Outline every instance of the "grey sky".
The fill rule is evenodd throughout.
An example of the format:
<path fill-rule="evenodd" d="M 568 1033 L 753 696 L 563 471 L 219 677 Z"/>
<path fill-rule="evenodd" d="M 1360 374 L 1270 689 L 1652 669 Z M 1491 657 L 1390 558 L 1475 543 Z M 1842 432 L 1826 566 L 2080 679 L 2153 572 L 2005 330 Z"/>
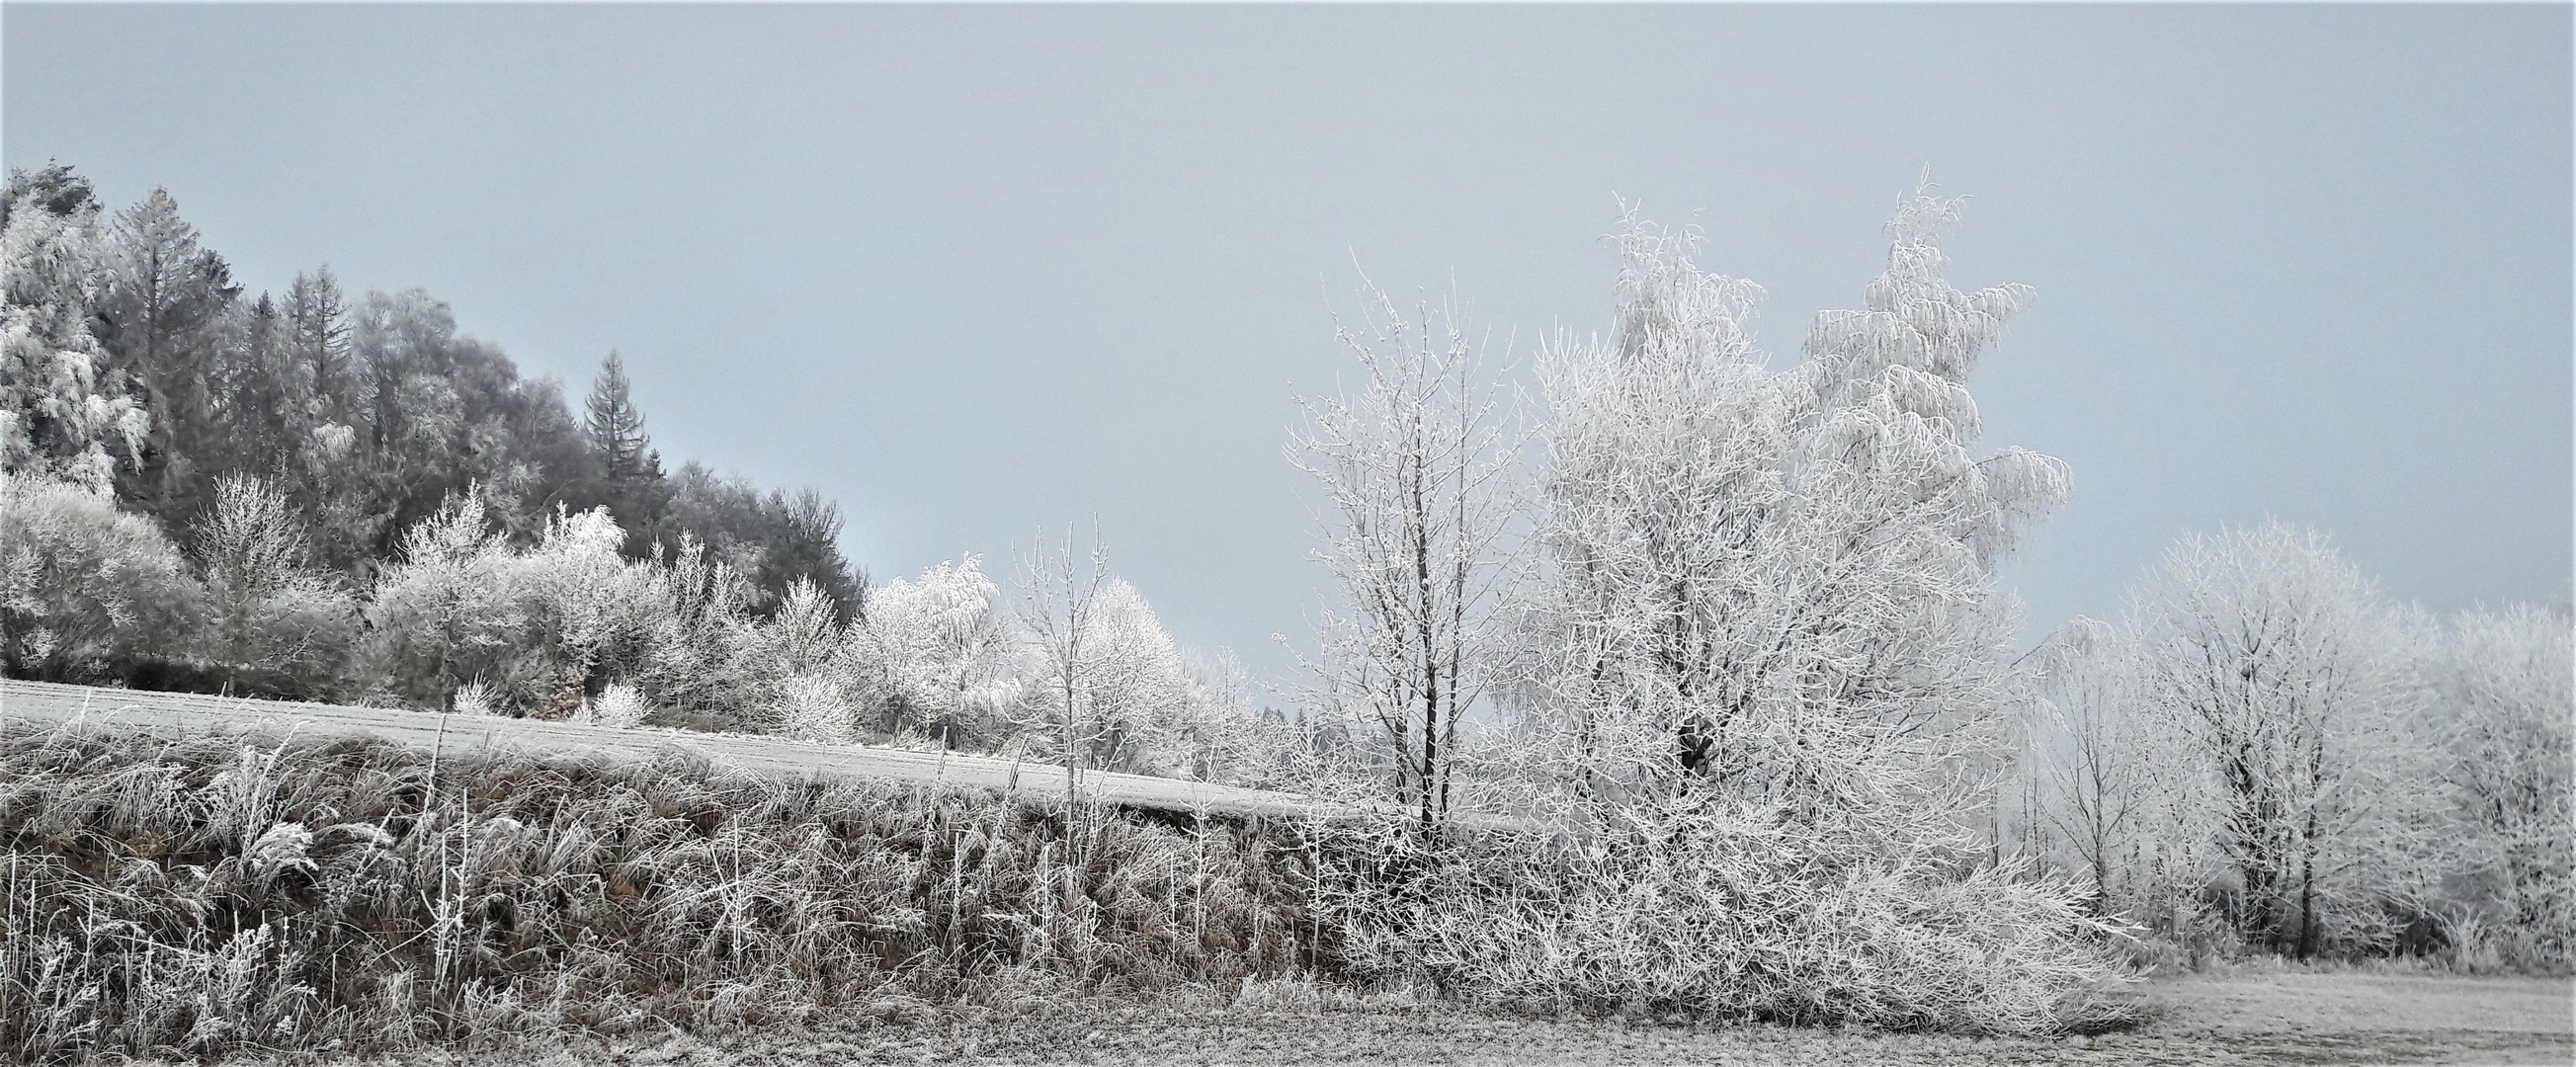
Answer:
<path fill-rule="evenodd" d="M 1993 446 L 2018 443 L 2068 460 L 2076 495 L 2005 572 L 2039 634 L 2072 614 L 2115 615 L 2124 588 L 2175 533 L 2276 517 L 2325 527 L 2395 594 L 2444 610 L 2483 600 L 2566 600 L 2571 568 L 2570 7 L 2286 7 L 64 7 L 4 5 L 6 164 L 74 163 L 120 206 L 161 184 L 255 290 L 327 261 L 354 288 L 424 287 L 533 374 L 561 376 L 577 395 L 608 348 L 623 351 L 663 454 L 834 494 L 851 517 L 847 549 L 880 580 L 974 551 L 1000 576 L 1037 527 L 1098 518 L 1113 559 L 1189 646 L 1233 645 L 1265 673 L 1287 668 L 1267 635 L 1302 636 L 1317 577 L 1299 477 L 1279 455 L 1297 391 L 1328 388 L 1338 364 L 1328 311 L 1353 306 L 1353 255 L 1390 292 L 1459 289 L 1499 340 L 1607 325 L 1614 192 L 1711 235 L 1703 264 L 1765 285 L 1764 343 L 1786 365 L 1816 310 L 1855 306 L 1885 257 L 1879 226 L 1927 163 L 1944 191 L 1974 196 L 1953 253 L 1957 285 L 2025 281 L 2041 298 L 1972 379 Z"/>

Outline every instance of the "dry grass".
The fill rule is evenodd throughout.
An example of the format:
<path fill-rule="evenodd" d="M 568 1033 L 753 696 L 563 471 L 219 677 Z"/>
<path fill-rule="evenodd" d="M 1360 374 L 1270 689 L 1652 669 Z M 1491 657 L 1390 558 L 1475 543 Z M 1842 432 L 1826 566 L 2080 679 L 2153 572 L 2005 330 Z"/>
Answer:
<path fill-rule="evenodd" d="M 1063 816 L 983 793 L 766 781 L 720 772 L 676 755 L 621 768 L 500 753 L 438 766 L 427 756 L 376 742 L 313 744 L 230 734 L 168 742 L 74 728 L 0 731 L 0 1055 L 19 1060 L 298 1049 L 358 1051 L 539 1033 L 720 1032 L 778 1024 L 831 1025 L 894 1015 L 923 1004 L 1023 1007 L 1083 992 L 1130 992 L 1286 973 L 1310 964 L 1316 951 L 1303 914 L 1311 866 L 1292 829 L 1085 815 L 1069 838 Z"/>
<path fill-rule="evenodd" d="M 1324 1041 L 1315 1054 L 1401 1053 L 1444 1026 L 1502 1035 L 1532 1018 L 1472 1010 L 1571 1012 L 1546 1034 L 1585 1034 L 1575 1015 L 1692 1018 L 1721 1045 L 1771 1030 L 1704 1029 L 1726 1020 L 1804 1024 L 1795 1042 L 1832 1041 L 1833 1025 L 2036 1035 L 2126 1019 L 2134 1003 L 2103 987 L 2081 927 L 1995 883 L 1919 866 L 1896 871 L 1862 853 L 1805 852 L 1750 825 L 1623 850 L 1461 838 L 1425 858 L 1394 827 L 1196 820 L 1087 809 L 1078 817 L 975 790 L 769 780 L 715 769 L 681 752 L 621 765 L 499 751 L 445 763 L 392 744 L 211 733 L 174 742 L 102 727 L 0 727 L 0 1057 L 19 1060 L 314 1053 L 419 1057 L 586 1042 L 747 1041 L 760 1034 L 828 1034 L 954 1055 L 1147 1057 L 1177 1033 L 1218 1062 L 1347 1025 L 1366 1042 Z M 1115 1011 L 1144 1014 L 1092 1038 Z"/>

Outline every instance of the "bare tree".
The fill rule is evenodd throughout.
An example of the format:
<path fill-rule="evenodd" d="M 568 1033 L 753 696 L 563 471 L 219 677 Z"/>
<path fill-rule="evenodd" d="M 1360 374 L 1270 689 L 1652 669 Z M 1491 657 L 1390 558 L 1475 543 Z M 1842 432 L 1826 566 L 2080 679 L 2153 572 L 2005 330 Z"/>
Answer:
<path fill-rule="evenodd" d="M 1427 840 L 1447 818 L 1461 723 L 1493 680 L 1491 668 L 1501 651 L 1499 613 L 1505 606 L 1514 501 L 1508 482 L 1519 440 L 1456 307 L 1420 304 L 1409 317 L 1371 283 L 1361 325 L 1337 327 L 1337 335 L 1366 378 L 1358 394 L 1303 400 L 1307 424 L 1291 433 L 1290 460 L 1320 483 L 1326 501 L 1316 520 L 1324 547 L 1317 552 L 1339 588 L 1339 608 L 1324 610 L 1319 621 L 1318 703 L 1373 718 L 1383 731 L 1393 794 Z"/>
<path fill-rule="evenodd" d="M 2502 611 L 2466 611 L 2454 621 L 2430 671 L 2433 733 L 2461 829 L 2449 846 L 2446 868 L 2471 881 L 2472 904 L 2485 906 L 2490 919 L 2509 931 L 2521 964 L 2565 968 L 2576 953 L 2576 787 L 2571 786 L 2571 752 L 2576 752 L 2576 630 L 2566 615 L 2518 604 Z"/>
<path fill-rule="evenodd" d="M 2168 549 L 2156 570 L 2133 593 L 2131 620 L 2145 695 L 2190 745 L 2217 794 L 2218 845 L 2238 884 L 2234 923 L 2240 933 L 2271 949 L 2307 959 L 2331 942 L 2370 941 L 2375 905 L 2406 894 L 2423 821 L 2406 807 L 2421 790 L 2404 785 L 2428 770 L 2403 728 L 2412 681 L 2402 621 L 2369 580 L 2337 554 L 2322 534 L 2270 522 L 2208 538 L 2188 534 Z"/>
<path fill-rule="evenodd" d="M 1070 528 L 1059 546 L 1051 551 L 1041 530 L 1027 555 L 1018 560 L 1023 598 L 1019 618 L 1032 639 L 1032 650 L 1038 659 L 1037 682 L 1023 695 L 1034 704 L 1037 722 L 1056 726 L 1066 781 L 1069 839 L 1078 807 L 1083 748 L 1089 739 L 1093 682 L 1102 669 L 1097 622 L 1099 595 L 1107 578 L 1106 555 L 1095 528 L 1088 553 L 1077 557 Z"/>

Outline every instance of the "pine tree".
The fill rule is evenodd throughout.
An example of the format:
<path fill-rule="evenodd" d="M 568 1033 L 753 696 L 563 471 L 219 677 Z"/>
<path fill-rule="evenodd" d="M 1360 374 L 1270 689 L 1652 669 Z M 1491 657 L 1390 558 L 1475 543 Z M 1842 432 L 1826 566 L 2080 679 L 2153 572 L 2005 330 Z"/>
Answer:
<path fill-rule="evenodd" d="M 646 478 L 659 479 L 658 454 L 650 452 L 642 415 L 635 407 L 630 396 L 631 385 L 618 352 L 610 351 L 587 399 L 587 429 L 599 454 L 612 487 L 621 487 Z"/>
<path fill-rule="evenodd" d="M 170 523 L 182 522 L 201 508 L 194 506 L 198 471 L 217 431 L 208 387 L 238 291 L 221 256 L 199 246 L 196 229 L 179 216 L 174 198 L 158 187 L 144 201 L 118 214 L 113 224 L 112 278 L 105 310 L 110 331 L 104 339 L 117 364 L 138 379 L 151 424 L 138 472 L 119 486 L 126 496 Z"/>
<path fill-rule="evenodd" d="M 600 479 L 592 498 L 607 505 L 627 533 L 625 553 L 634 559 L 649 555 L 659 536 L 671 495 L 657 452 L 652 449 L 644 429 L 645 419 L 631 399 L 631 384 L 618 353 L 610 351 L 586 401 L 586 426 Z"/>
<path fill-rule="evenodd" d="M 313 413 L 321 424 L 347 424 L 350 420 L 356 383 L 350 365 L 350 337 L 345 300 L 330 269 L 326 265 L 310 275 L 299 272 L 287 292 L 282 311 L 290 332 L 293 358 L 303 366 L 303 376 L 309 378 L 311 393 L 320 410 Z"/>

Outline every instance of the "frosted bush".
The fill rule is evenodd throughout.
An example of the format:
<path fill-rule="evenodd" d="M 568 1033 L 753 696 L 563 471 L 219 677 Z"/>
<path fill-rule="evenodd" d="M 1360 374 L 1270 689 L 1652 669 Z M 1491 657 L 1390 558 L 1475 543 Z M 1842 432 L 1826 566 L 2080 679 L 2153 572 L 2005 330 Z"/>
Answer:
<path fill-rule="evenodd" d="M 829 744 L 847 744 L 854 740 L 852 708 L 833 679 L 814 673 L 800 673 L 789 677 L 780 684 L 781 701 L 776 716 L 780 732 L 794 739 Z"/>
<path fill-rule="evenodd" d="M 1897 846 L 1858 819 L 1803 824 L 1778 808 L 1710 805 L 1646 813 L 1650 818 L 1534 847 L 1527 839 L 1485 834 L 1425 855 L 1390 826 L 1375 843 L 1346 841 L 1327 854 L 1346 857 L 1344 893 L 1328 898 L 1354 969 L 1393 977 L 1419 974 L 1468 999 L 1546 1009 L 1637 1010 L 1727 1019 L 2015 1034 L 2092 1030 L 2118 1022 L 2126 1008 L 2100 995 L 2127 980 L 2108 926 L 2084 917 L 2072 886 L 2007 867 L 1961 873 L 1954 853 Z"/>
<path fill-rule="evenodd" d="M 498 716 L 504 713 L 496 704 L 491 688 L 479 678 L 458 687 L 452 698 L 452 709 L 456 714 L 482 716 Z"/>
<path fill-rule="evenodd" d="M 592 723 L 599 726 L 624 729 L 639 727 L 649 710 L 640 692 L 634 685 L 623 682 L 613 682 L 606 686 L 598 698 L 591 703 Z"/>

